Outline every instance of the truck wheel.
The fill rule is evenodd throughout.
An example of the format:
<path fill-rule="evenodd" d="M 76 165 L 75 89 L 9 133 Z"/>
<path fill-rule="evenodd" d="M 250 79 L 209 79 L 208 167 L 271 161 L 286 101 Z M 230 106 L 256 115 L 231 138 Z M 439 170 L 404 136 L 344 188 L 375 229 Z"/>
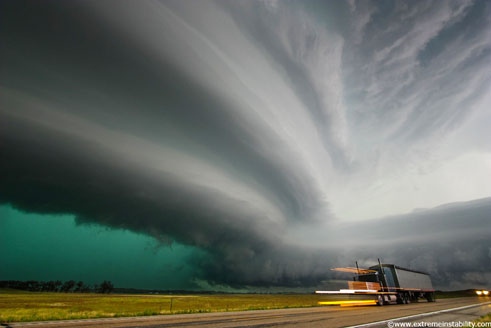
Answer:
<path fill-rule="evenodd" d="M 427 293 L 426 296 L 427 301 L 429 302 L 433 302 L 435 301 L 434 294 L 432 293 Z"/>
<path fill-rule="evenodd" d="M 383 306 L 384 304 L 384 299 L 381 294 L 380 296 L 379 294 L 377 302 L 378 307 L 379 306 Z"/>

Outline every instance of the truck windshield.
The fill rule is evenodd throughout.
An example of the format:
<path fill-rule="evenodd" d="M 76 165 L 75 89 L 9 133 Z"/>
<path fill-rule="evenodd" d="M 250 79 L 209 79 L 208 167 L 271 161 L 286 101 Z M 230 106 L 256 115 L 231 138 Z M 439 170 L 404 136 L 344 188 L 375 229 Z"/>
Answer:
<path fill-rule="evenodd" d="M 393 271 L 388 267 L 383 267 L 384 272 L 386 281 L 387 283 L 387 287 L 396 287 L 394 278 L 393 273 Z"/>
<path fill-rule="evenodd" d="M 359 281 L 368 282 L 378 282 L 378 280 L 376 274 L 366 274 L 362 275 L 359 275 L 358 278 Z"/>

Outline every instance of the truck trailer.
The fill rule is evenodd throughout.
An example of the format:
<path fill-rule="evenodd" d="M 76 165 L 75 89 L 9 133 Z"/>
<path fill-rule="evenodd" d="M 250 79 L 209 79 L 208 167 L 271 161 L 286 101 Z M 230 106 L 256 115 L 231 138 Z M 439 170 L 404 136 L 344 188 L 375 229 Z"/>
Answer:
<path fill-rule="evenodd" d="M 429 302 L 435 302 L 435 294 L 429 274 L 423 272 L 405 268 L 392 264 L 382 264 L 380 263 L 367 269 L 353 268 L 335 268 L 331 270 L 351 273 L 356 274 L 352 281 L 348 281 L 348 289 L 342 289 L 338 291 L 316 291 L 317 294 L 328 294 L 333 296 L 325 302 L 320 302 L 320 304 L 335 305 L 335 304 L 346 305 L 356 305 L 375 304 L 380 306 L 390 304 L 407 304 L 413 302 L 418 302 L 419 299 L 425 299 Z M 338 300 L 334 300 L 337 296 Z"/>

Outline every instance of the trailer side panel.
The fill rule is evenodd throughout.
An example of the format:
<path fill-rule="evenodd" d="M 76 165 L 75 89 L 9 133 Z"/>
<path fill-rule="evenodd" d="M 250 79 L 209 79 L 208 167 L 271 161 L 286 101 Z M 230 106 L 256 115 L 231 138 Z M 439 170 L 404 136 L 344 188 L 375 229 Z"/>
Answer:
<path fill-rule="evenodd" d="M 410 271 L 402 270 L 404 269 L 395 268 L 396 273 L 399 283 L 399 288 L 410 289 L 415 289 L 432 290 L 433 288 L 429 275 Z"/>

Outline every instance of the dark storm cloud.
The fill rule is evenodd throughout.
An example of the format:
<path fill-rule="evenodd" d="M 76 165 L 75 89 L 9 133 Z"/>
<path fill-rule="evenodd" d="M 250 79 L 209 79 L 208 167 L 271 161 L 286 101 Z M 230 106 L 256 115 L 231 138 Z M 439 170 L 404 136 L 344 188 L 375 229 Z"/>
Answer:
<path fill-rule="evenodd" d="M 101 149 L 95 142 L 82 142 L 75 138 L 30 124 L 20 123 L 3 116 L 1 156 L 10 160 L 1 162 L 2 181 L 1 202 L 9 202 L 22 209 L 42 213 L 75 213 L 79 223 L 93 222 L 119 228 L 124 228 L 146 233 L 160 239 L 170 238 L 183 243 L 214 250 L 224 249 L 225 253 L 234 254 L 239 258 L 241 253 L 250 257 L 274 245 L 283 226 L 280 222 L 268 221 L 267 213 L 262 213 L 227 194 L 207 188 L 205 193 L 199 186 L 184 186 L 175 176 L 154 170 L 140 168 L 138 156 L 131 160 L 121 159 L 112 149 Z M 10 137 L 14 131 L 23 131 L 22 136 Z"/>
<path fill-rule="evenodd" d="M 249 140 L 253 131 L 237 122 L 240 118 L 226 110 L 231 104 L 211 93 L 169 63 L 155 62 L 125 39 L 125 35 L 113 32 L 89 15 L 82 15 L 76 11 L 87 9 L 82 6 L 72 8 L 56 3 L 55 9 L 40 3 L 31 11 L 18 2 L 15 9 L 7 8 L 5 12 L 4 37 L 6 43 L 2 69 L 5 77 L 4 86 L 47 98 L 65 111 L 104 124 L 110 128 L 117 129 L 177 148 L 186 149 L 196 155 L 204 157 L 254 184 L 260 183 L 287 212 L 293 213 L 296 218 L 305 217 L 308 200 L 318 198 L 312 194 L 304 199 L 311 191 L 302 187 L 304 178 L 298 173 L 278 166 L 268 154 L 261 154 Z M 24 13 L 23 20 L 18 20 L 16 15 L 9 15 L 9 9 L 18 14 Z"/>
<path fill-rule="evenodd" d="M 312 213 L 326 207 L 316 192 L 312 177 L 285 160 L 281 152 L 286 146 L 274 133 L 261 129 L 261 121 L 255 126 L 227 109 L 235 105 L 210 90 L 163 58 L 153 59 L 123 34 L 115 32 L 87 13 L 88 9 L 82 5 L 54 3 L 50 5 L 32 3 L 28 6 L 19 2 L 6 5 L 1 35 L 8 46 L 2 54 L 2 86 L 1 135 L 2 171 L 1 201 L 25 210 L 41 213 L 74 213 L 79 223 L 95 223 L 142 232 L 163 240 L 172 240 L 209 250 L 214 262 L 201 264 L 209 281 L 258 284 L 293 284 L 312 279 L 312 266 L 302 264 L 305 254 L 286 245 L 281 237 L 288 221 L 312 220 Z M 254 133 L 260 140 L 275 148 L 266 153 L 257 144 Z"/>
<path fill-rule="evenodd" d="M 448 270 L 464 281 L 481 279 L 482 270 L 475 266 L 485 252 L 486 242 L 478 237 L 479 247 L 472 251 L 475 261 L 454 271 L 437 256 L 446 250 L 471 251 L 447 245 L 461 227 L 460 219 L 445 221 L 446 230 L 436 229 L 445 220 L 432 212 L 412 225 L 413 216 L 380 221 L 362 225 L 376 246 L 365 253 L 337 249 L 337 235 L 356 245 L 361 235 L 348 233 L 358 225 L 342 228 L 325 226 L 334 217 L 328 199 L 352 209 L 362 203 L 353 194 L 388 166 L 398 166 L 399 162 L 381 165 L 365 158 L 364 120 L 350 120 L 362 115 L 356 98 L 381 111 L 366 112 L 372 122 L 389 111 L 382 93 L 393 98 L 396 93 L 384 91 L 374 80 L 386 83 L 400 71 L 388 69 L 385 53 L 390 53 L 403 68 L 404 50 L 371 39 L 371 19 L 378 9 L 354 2 L 341 6 L 346 25 L 318 20 L 321 12 L 332 13 L 328 5 L 301 6 L 278 2 L 251 3 L 130 1 L 58 2 L 3 1 L 1 11 L 0 96 L 0 201 L 29 212 L 74 214 L 80 224 L 93 223 L 140 232 L 164 241 L 174 241 L 206 250 L 210 257 L 196 260 L 197 275 L 208 282 L 235 285 L 314 285 L 325 278 L 331 266 L 342 264 L 355 257 L 366 258 L 372 251 L 403 265 L 422 251 L 418 247 L 431 249 L 421 263 L 438 262 L 435 273 L 442 285 L 452 283 L 441 272 Z M 410 112 L 415 109 L 407 105 L 397 119 L 414 120 L 411 130 L 425 129 L 428 124 Z M 400 99 L 422 105 L 427 94 L 420 97 L 416 81 Z M 466 14 L 467 6 L 441 9 L 444 22 Z M 478 214 L 482 210 L 469 206 L 473 226 L 489 224 Z M 480 51 L 489 44 L 481 34 L 466 44 Z M 418 236 L 421 230 L 428 231 L 445 246 L 437 247 Z M 390 135 L 392 128 L 376 123 L 373 135 Z M 322 247 L 309 246 L 310 234 L 321 233 Z M 366 55 L 376 57 L 375 68 L 361 67 Z M 344 80 L 352 81 L 355 71 L 361 74 L 351 93 Z M 393 152 L 392 137 L 381 143 L 383 150 Z M 475 57 L 473 52 L 451 62 L 456 64 Z M 382 241 L 394 245 L 393 253 L 382 250 Z M 467 77 L 480 68 L 472 65 L 463 70 Z M 472 80 L 475 85 L 487 76 L 487 69 Z M 466 242 L 480 232 L 474 230 L 464 233 Z M 357 55 L 346 55 L 346 49 L 359 55 L 363 60 L 348 62 Z M 453 111 L 437 119 L 445 125 Z M 399 247 L 398 239 L 417 246 Z M 404 35 L 397 34 L 393 43 L 404 42 Z M 428 85 L 428 72 L 417 78 Z M 424 61 L 445 60 L 434 54 Z M 421 52 L 421 42 L 415 42 L 417 50 L 412 58 Z M 442 71 L 445 65 L 428 65 Z M 294 232 L 305 228 L 304 236 Z M 412 239 L 401 231 L 411 231 Z M 429 101 L 436 109 L 438 101 Z M 368 89 L 360 90 L 365 81 Z"/>
<path fill-rule="evenodd" d="M 351 244 L 344 252 L 346 259 L 352 263 L 356 258 L 362 266 L 377 265 L 377 258 L 381 258 L 384 263 L 395 263 L 401 266 L 430 273 L 434 284 L 436 288 L 451 289 L 457 289 L 485 287 L 491 285 L 491 265 L 489 233 L 491 229 L 491 198 L 467 202 L 447 204 L 435 208 L 416 211 L 408 214 L 395 216 L 363 222 L 341 224 L 330 229 L 337 231 L 329 236 L 333 242 Z"/>

